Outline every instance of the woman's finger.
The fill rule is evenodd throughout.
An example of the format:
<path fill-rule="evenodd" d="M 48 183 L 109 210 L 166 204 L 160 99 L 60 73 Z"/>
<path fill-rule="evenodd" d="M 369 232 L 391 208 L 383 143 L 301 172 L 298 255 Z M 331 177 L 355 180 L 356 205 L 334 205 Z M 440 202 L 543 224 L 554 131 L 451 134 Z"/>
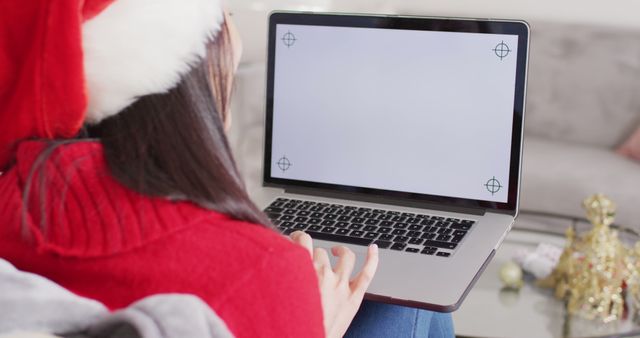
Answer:
<path fill-rule="evenodd" d="M 363 297 L 373 278 L 377 269 L 379 259 L 378 254 L 378 246 L 374 244 L 370 246 L 369 245 L 367 257 L 364 265 L 362 269 L 358 274 L 351 282 L 350 284 L 353 295 L 359 298 Z"/>
<path fill-rule="evenodd" d="M 331 268 L 331 265 L 328 254 L 326 250 L 322 248 L 316 248 L 312 251 L 314 252 L 313 256 L 313 260 L 315 264 L 319 267 Z"/>
<path fill-rule="evenodd" d="M 290 234 L 290 237 L 294 243 L 296 243 L 302 246 L 308 251 L 311 258 L 313 259 L 314 256 L 313 251 L 313 242 L 311 236 L 301 231 L 294 231 L 294 232 Z"/>
<path fill-rule="evenodd" d="M 339 258 L 333 270 L 338 275 L 341 280 L 349 281 L 349 278 L 354 268 L 355 264 L 356 256 L 351 250 L 344 246 L 336 246 L 332 248 L 332 253 L 334 256 Z"/>

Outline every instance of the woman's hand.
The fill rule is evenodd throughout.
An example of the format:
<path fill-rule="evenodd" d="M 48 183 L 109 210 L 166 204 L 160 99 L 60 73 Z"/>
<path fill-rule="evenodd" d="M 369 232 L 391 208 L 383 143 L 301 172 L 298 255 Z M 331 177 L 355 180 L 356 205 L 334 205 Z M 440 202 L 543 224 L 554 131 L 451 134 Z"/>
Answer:
<path fill-rule="evenodd" d="M 375 244 L 368 247 L 368 254 L 364 266 L 354 279 L 349 279 L 355 264 L 355 254 L 345 246 L 336 246 L 331 249 L 332 254 L 338 258 L 336 265 L 332 268 L 327 251 L 321 248 L 313 248 L 312 238 L 304 232 L 297 231 L 289 235 L 294 242 L 300 244 L 308 250 L 312 258 L 319 282 L 324 319 L 324 324 L 326 336 L 332 338 L 342 337 L 346 332 L 351 322 L 355 316 L 362 302 L 365 293 L 376 271 L 378 263 L 378 248 Z"/>

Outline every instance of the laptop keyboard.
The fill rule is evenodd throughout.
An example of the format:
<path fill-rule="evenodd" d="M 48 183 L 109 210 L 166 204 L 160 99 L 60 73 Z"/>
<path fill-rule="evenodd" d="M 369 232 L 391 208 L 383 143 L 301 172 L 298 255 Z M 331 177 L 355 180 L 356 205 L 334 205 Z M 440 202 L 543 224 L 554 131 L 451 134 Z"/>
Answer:
<path fill-rule="evenodd" d="M 297 230 L 305 231 L 314 239 L 325 240 L 365 246 L 375 243 L 382 249 L 386 249 L 444 257 L 450 257 L 461 243 L 466 234 L 470 231 L 476 221 L 423 214 L 410 213 L 360 207 L 283 198 L 278 198 L 264 210 L 276 227 L 286 235 Z"/>

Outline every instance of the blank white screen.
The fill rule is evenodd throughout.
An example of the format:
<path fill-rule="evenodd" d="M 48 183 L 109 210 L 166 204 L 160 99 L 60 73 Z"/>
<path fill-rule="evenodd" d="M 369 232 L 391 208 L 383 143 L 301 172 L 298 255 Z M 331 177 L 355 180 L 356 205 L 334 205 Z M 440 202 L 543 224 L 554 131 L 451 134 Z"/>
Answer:
<path fill-rule="evenodd" d="M 507 35 L 294 25 L 279 24 L 276 30 L 271 177 L 498 202 L 507 202 L 516 72 L 517 35 Z M 503 41 L 511 51 L 501 59 L 494 49 Z M 486 184 L 494 177 L 501 184 L 500 188 Z M 295 38 L 294 42 L 281 40 L 288 32 Z"/>

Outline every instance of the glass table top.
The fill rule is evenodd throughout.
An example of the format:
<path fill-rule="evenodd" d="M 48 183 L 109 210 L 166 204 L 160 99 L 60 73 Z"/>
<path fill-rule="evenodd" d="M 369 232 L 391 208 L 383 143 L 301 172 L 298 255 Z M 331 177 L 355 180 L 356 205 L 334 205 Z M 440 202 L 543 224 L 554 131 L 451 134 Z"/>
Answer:
<path fill-rule="evenodd" d="M 533 277 L 525 275 L 525 285 L 518 291 L 503 289 L 499 276 L 499 270 L 502 265 L 512 259 L 517 251 L 526 248 L 534 249 L 539 243 L 549 243 L 563 248 L 565 240 L 562 234 L 571 223 L 567 222 L 565 227 L 556 229 L 552 232 L 547 230 L 514 228 L 508 235 L 492 261 L 484 272 L 459 309 L 453 313 L 453 317 L 456 335 L 460 337 L 507 337 L 530 338 L 559 337 L 640 337 L 640 324 L 632 319 L 606 324 L 596 321 L 591 321 L 575 316 L 567 316 L 563 301 L 555 299 L 552 289 L 543 289 L 535 286 Z M 581 231 L 590 228 L 588 224 L 583 224 L 577 229 Z"/>

